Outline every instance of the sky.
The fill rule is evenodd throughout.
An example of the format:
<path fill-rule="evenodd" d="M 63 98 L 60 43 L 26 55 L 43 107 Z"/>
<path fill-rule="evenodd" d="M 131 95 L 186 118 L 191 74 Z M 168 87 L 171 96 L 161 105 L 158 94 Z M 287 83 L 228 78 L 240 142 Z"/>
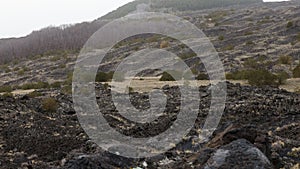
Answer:
<path fill-rule="evenodd" d="M 25 36 L 29 34 L 33 31 L 50 26 L 59 26 L 65 24 L 71 24 L 94 20 L 120 7 L 134 0 L 0 0 L 0 38 L 20 37 Z"/>
<path fill-rule="evenodd" d="M 291 1 L 289 0 L 262 0 L 265 2 L 278 2 L 287 1 Z"/>
<path fill-rule="evenodd" d="M 59 26 L 65 24 L 71 24 L 94 20 L 120 7 L 133 0 L 0 0 L 0 39 L 3 38 L 20 37 L 25 36 L 31 33 L 32 31 L 37 30 L 50 26 Z M 267 2 L 270 1 L 279 1 L 277 0 L 263 0 Z"/>

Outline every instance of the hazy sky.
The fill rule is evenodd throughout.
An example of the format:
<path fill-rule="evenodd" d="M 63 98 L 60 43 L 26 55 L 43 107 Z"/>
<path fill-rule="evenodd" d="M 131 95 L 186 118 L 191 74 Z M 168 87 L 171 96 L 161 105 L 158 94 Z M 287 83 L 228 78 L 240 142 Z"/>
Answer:
<path fill-rule="evenodd" d="M 287 1 L 291 1 L 289 0 L 262 0 L 265 2 L 276 2 Z"/>
<path fill-rule="evenodd" d="M 77 23 L 85 21 L 91 21 L 98 18 L 115 9 L 133 0 L 0 0 L 0 38 L 17 37 L 24 36 L 30 33 L 34 30 L 38 30 L 45 27 L 52 25 L 58 26 L 64 24 Z"/>
<path fill-rule="evenodd" d="M 34 30 L 38 30 L 45 27 L 50 26 L 58 26 L 64 24 L 79 23 L 85 21 L 91 21 L 98 18 L 119 7 L 133 0 L 0 0 L 0 38 L 17 37 L 25 36 L 30 33 Z M 263 0 L 266 1 L 279 1 L 277 0 Z"/>

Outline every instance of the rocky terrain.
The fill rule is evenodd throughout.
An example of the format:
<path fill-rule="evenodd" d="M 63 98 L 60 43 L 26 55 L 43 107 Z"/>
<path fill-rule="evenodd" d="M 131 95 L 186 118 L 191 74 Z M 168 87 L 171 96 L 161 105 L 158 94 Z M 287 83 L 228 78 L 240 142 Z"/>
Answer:
<path fill-rule="evenodd" d="M 13 96 L 9 93 L 0 93 L 0 168 L 7 169 L 23 168 L 28 169 L 45 168 L 62 169 L 101 168 L 105 169 L 116 168 L 150 169 L 159 168 L 201 168 L 206 169 L 227 168 L 271 168 L 300 169 L 300 95 L 292 92 L 300 90 L 299 79 L 289 79 L 285 86 L 290 92 L 279 88 L 267 87 L 260 88 L 238 84 L 227 83 L 227 94 L 226 107 L 219 126 L 212 136 L 205 142 L 199 140 L 201 129 L 207 116 L 210 105 L 211 96 L 210 85 L 192 86 L 199 88 L 201 98 L 198 117 L 193 128 L 187 136 L 173 148 L 165 153 L 152 158 L 132 159 L 115 155 L 104 150 L 91 140 L 80 125 L 74 107 L 71 92 L 72 73 L 77 59 L 77 54 L 66 51 L 53 54 L 47 54 L 34 56 L 29 59 L 20 59 L 0 66 L 0 86 L 12 87 Z M 196 25 L 208 36 L 218 52 L 226 72 L 233 72 L 245 68 L 245 63 L 250 59 L 267 63 L 266 69 L 273 73 L 284 71 L 291 77 L 293 69 L 299 64 L 300 40 L 300 4 L 296 1 L 281 3 L 262 3 L 247 5 L 237 5 L 218 8 L 188 11 L 177 11 L 164 9 L 170 13 L 183 17 Z M 113 128 L 123 134 L 134 137 L 143 137 L 154 136 L 171 126 L 176 117 L 180 103 L 180 95 L 177 86 L 161 84 L 152 88 L 161 88 L 168 97 L 168 102 L 165 112 L 155 120 L 144 125 L 133 123 L 118 113 L 111 99 L 111 85 L 96 83 L 96 96 L 98 104 L 104 111 L 103 115 Z M 205 68 L 201 62 L 190 49 L 173 39 L 147 34 L 129 38 L 117 44 L 106 56 L 99 70 L 106 72 L 113 71 L 119 62 L 134 52 L 148 47 L 155 48 L 163 48 L 176 54 L 183 59 L 192 70 L 198 73 L 205 72 Z M 133 90 L 130 94 L 131 103 L 137 108 L 144 110 L 150 108 L 149 94 L 142 90 Z M 156 78 L 162 74 L 160 70 L 142 72 L 140 76 Z M 278 61 L 280 56 L 291 56 L 291 63 L 282 64 Z M 140 83 L 139 87 L 147 82 L 144 78 Z M 38 87 L 32 87 L 32 83 L 39 83 Z M 45 86 L 42 82 L 46 82 L 50 84 Z M 14 89 L 30 89 L 20 91 Z M 162 41 L 167 44 L 162 46 Z"/>
<path fill-rule="evenodd" d="M 26 95 L 13 98 L 8 96 L 0 96 L 0 135 L 1 139 L 0 148 L 0 168 L 66 168 L 70 169 L 91 168 L 212 168 L 299 168 L 300 158 L 300 129 L 300 95 L 275 88 L 258 88 L 247 86 L 235 85 L 228 83 L 228 96 L 225 111 L 218 128 L 208 142 L 198 142 L 199 133 L 209 109 L 210 97 L 210 91 L 209 86 L 199 88 L 201 98 L 198 118 L 192 130 L 176 147 L 163 154 L 156 157 L 136 160 L 117 156 L 103 150 L 91 141 L 80 126 L 72 104 L 72 96 L 63 94 L 57 90 L 39 90 L 37 95 Z M 107 110 L 103 113 L 108 122 L 118 131 L 132 136 L 147 136 L 159 133 L 173 121 L 176 108 L 180 100 L 176 87 L 164 86 L 163 90 L 167 95 L 174 96 L 168 103 L 165 115 L 145 126 L 136 126 L 128 128 L 129 123 L 113 108 Z M 111 91 L 99 83 L 96 88 L 101 97 L 97 97 L 99 107 L 114 106 L 109 96 Z M 143 109 L 147 108 L 149 104 L 146 93 L 131 93 L 131 103 Z M 50 97 L 54 98 L 58 103 L 55 111 L 51 111 L 43 106 L 43 100 Z M 146 128 L 152 126 L 150 131 Z"/>

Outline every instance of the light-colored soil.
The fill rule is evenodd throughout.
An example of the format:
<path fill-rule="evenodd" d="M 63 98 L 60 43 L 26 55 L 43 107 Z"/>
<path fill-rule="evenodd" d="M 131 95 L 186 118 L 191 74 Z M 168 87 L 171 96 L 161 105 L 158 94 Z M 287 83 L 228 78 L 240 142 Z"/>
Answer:
<path fill-rule="evenodd" d="M 112 89 L 115 91 L 121 92 L 120 88 L 128 86 L 130 86 L 134 91 L 139 92 L 149 92 L 153 90 L 153 89 L 157 89 L 161 88 L 166 85 L 173 86 L 180 85 L 184 85 L 182 84 L 187 83 L 183 81 L 159 81 L 159 78 L 161 77 L 135 77 L 130 83 L 128 79 L 124 82 L 119 82 L 109 83 L 107 84 L 112 85 Z M 205 80 L 197 81 L 199 80 L 196 80 L 192 81 L 187 81 L 188 86 L 206 86 L 210 84 L 211 83 L 209 80 Z M 230 81 L 235 84 L 239 83 L 243 85 L 247 85 L 247 82 L 245 81 Z"/>
<path fill-rule="evenodd" d="M 16 90 L 11 93 L 14 95 L 24 95 L 29 94 L 35 91 L 35 89 L 32 89 L 28 90 Z"/>
<path fill-rule="evenodd" d="M 14 96 L 19 95 L 26 95 L 31 93 L 35 91 L 35 89 L 30 89 L 28 90 L 15 90 L 11 92 Z M 2 95 L 6 93 L 4 92 L 2 93 L 0 93 L 0 95 Z"/>
<path fill-rule="evenodd" d="M 300 91 L 300 78 L 295 78 L 293 79 L 289 79 L 287 80 L 285 85 L 280 86 L 280 88 L 284 89 L 288 91 L 293 92 Z"/>
<path fill-rule="evenodd" d="M 185 82 L 181 81 L 177 81 L 179 82 L 173 81 L 159 81 L 159 77 L 143 77 L 137 78 L 136 76 L 130 83 L 130 85 L 125 85 L 125 86 L 129 86 L 132 87 L 134 91 L 139 92 L 148 92 L 154 89 L 157 89 L 162 87 L 166 85 L 174 86 L 179 84 L 183 84 Z M 300 78 L 296 79 L 288 79 L 285 85 L 280 86 L 281 89 L 284 89 L 290 92 L 294 92 L 300 89 Z M 189 86 L 206 86 L 210 84 L 210 80 L 201 80 L 199 81 L 188 81 Z M 108 83 L 108 84 L 113 86 L 113 90 L 120 91 L 118 86 L 124 86 L 123 82 L 121 83 L 116 82 L 114 83 Z M 247 81 L 243 80 L 230 80 L 231 83 L 236 84 L 240 83 L 242 85 L 249 85 Z M 125 81 L 125 83 L 128 82 L 129 81 Z"/>

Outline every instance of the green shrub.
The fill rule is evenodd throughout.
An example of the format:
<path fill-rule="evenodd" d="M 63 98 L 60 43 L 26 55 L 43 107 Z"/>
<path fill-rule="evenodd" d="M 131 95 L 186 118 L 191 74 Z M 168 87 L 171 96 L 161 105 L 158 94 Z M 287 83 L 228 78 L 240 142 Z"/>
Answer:
<path fill-rule="evenodd" d="M 5 65 L 0 68 L 3 69 L 5 73 L 7 73 L 11 72 L 11 68 L 10 70 L 9 66 Z"/>
<path fill-rule="evenodd" d="M 35 60 L 39 59 L 43 57 L 43 55 L 34 55 L 36 56 L 32 56 L 31 59 L 31 60 Z"/>
<path fill-rule="evenodd" d="M 297 36 L 297 40 L 300 41 L 300 31 Z"/>
<path fill-rule="evenodd" d="M 249 59 L 248 59 L 243 63 L 245 64 L 243 64 L 245 68 L 252 69 L 259 69 L 262 65 L 259 64 L 255 59 L 251 58 Z"/>
<path fill-rule="evenodd" d="M 43 95 L 39 92 L 35 91 L 30 93 L 27 95 L 27 96 L 31 98 L 35 98 Z"/>
<path fill-rule="evenodd" d="M 23 84 L 23 85 L 18 88 L 20 88 L 24 90 L 33 89 L 38 89 L 49 88 L 50 86 L 48 82 L 39 82 L 35 83 L 29 83 Z"/>
<path fill-rule="evenodd" d="M 12 61 L 13 65 L 17 65 L 20 61 L 16 59 Z"/>
<path fill-rule="evenodd" d="M 250 45 L 248 46 L 253 45 L 256 44 L 252 41 L 248 41 L 247 40 L 246 45 Z"/>
<path fill-rule="evenodd" d="M 222 35 L 221 35 L 217 38 L 221 41 L 225 40 L 224 39 L 224 36 Z"/>
<path fill-rule="evenodd" d="M 50 112 L 56 112 L 58 105 L 57 101 L 53 98 L 45 98 L 47 99 L 43 99 L 42 103 L 42 107 L 45 111 Z"/>
<path fill-rule="evenodd" d="M 167 71 L 163 72 L 163 73 L 160 79 L 158 80 L 161 81 L 175 81 L 183 78 L 184 77 L 182 72 L 174 70 L 171 70 Z M 188 78 L 190 77 L 185 77 Z M 186 76 L 188 76 L 187 74 Z"/>
<path fill-rule="evenodd" d="M 276 86 L 278 85 L 277 80 L 277 76 L 268 71 L 264 69 L 259 69 L 261 70 L 252 70 L 251 73 L 248 74 L 248 82 L 250 85 L 257 86 Z"/>
<path fill-rule="evenodd" d="M 293 71 L 293 77 L 296 78 L 300 78 L 300 63 Z"/>
<path fill-rule="evenodd" d="M 21 69 L 18 67 L 16 67 L 12 70 L 15 71 L 19 71 Z"/>
<path fill-rule="evenodd" d="M 293 27 L 293 23 L 294 22 L 290 21 L 288 22 L 286 27 L 289 28 Z"/>
<path fill-rule="evenodd" d="M 62 93 L 67 94 L 72 94 L 72 85 L 67 85 L 62 88 Z"/>
<path fill-rule="evenodd" d="M 161 81 L 176 81 L 169 73 L 165 72 L 164 71 L 160 79 L 158 80 Z"/>
<path fill-rule="evenodd" d="M 28 72 L 26 71 L 30 71 L 30 69 L 24 66 L 23 65 L 23 69 L 22 67 L 23 71 Z"/>
<path fill-rule="evenodd" d="M 25 73 L 25 71 L 23 70 L 19 70 L 17 74 L 20 76 L 23 76 Z"/>
<path fill-rule="evenodd" d="M 61 64 L 60 63 L 59 68 L 64 69 L 62 68 L 66 68 L 66 64 Z"/>
<path fill-rule="evenodd" d="M 107 82 L 112 80 L 112 79 L 117 82 L 121 82 L 125 80 L 125 78 L 124 73 L 120 72 L 107 72 L 109 73 L 102 72 L 98 72 L 96 76 L 96 77 L 95 81 L 98 82 Z"/>
<path fill-rule="evenodd" d="M 192 58 L 196 56 L 197 56 L 197 54 L 193 52 L 189 52 L 187 53 L 182 53 L 177 56 L 184 60 L 187 59 Z"/>
<path fill-rule="evenodd" d="M 223 51 L 234 50 L 235 47 L 232 45 L 228 45 L 222 48 Z"/>
<path fill-rule="evenodd" d="M 279 63 L 282 64 L 290 65 L 291 64 L 293 60 L 292 57 L 288 56 L 280 56 L 278 60 Z"/>
<path fill-rule="evenodd" d="M 251 31 L 246 32 L 243 34 L 246 36 L 255 34 Z"/>
<path fill-rule="evenodd" d="M 69 72 L 67 76 L 67 79 L 62 83 L 65 85 L 72 85 L 73 76 L 73 72 Z"/>
<path fill-rule="evenodd" d="M 196 78 L 196 80 L 209 80 L 209 76 L 208 75 L 204 73 L 202 73 L 198 74 L 198 76 Z"/>
<path fill-rule="evenodd" d="M 107 83 L 106 82 L 103 86 L 105 90 L 109 89 L 109 84 Z"/>
<path fill-rule="evenodd" d="M 102 72 L 98 72 L 96 76 L 96 77 L 95 81 L 98 82 L 107 82 L 111 79 L 111 75 L 107 74 L 109 73 Z"/>
<path fill-rule="evenodd" d="M 226 79 L 231 80 L 247 80 L 249 75 L 251 72 L 251 70 L 242 70 L 240 71 L 236 71 L 231 73 L 227 73 L 226 75 Z"/>
<path fill-rule="evenodd" d="M 61 88 L 62 82 L 55 82 L 50 85 L 52 89 L 53 88 Z"/>
<path fill-rule="evenodd" d="M 288 73 L 284 71 L 277 74 L 277 76 L 278 84 L 281 85 L 285 84 L 287 79 L 290 77 Z"/>
<path fill-rule="evenodd" d="M 135 90 L 131 87 L 128 87 L 128 91 L 129 93 L 133 93 L 134 91 Z"/>
<path fill-rule="evenodd" d="M 5 86 L 0 86 L 0 93 L 5 92 L 12 92 L 12 87 L 7 85 L 3 85 Z"/>

